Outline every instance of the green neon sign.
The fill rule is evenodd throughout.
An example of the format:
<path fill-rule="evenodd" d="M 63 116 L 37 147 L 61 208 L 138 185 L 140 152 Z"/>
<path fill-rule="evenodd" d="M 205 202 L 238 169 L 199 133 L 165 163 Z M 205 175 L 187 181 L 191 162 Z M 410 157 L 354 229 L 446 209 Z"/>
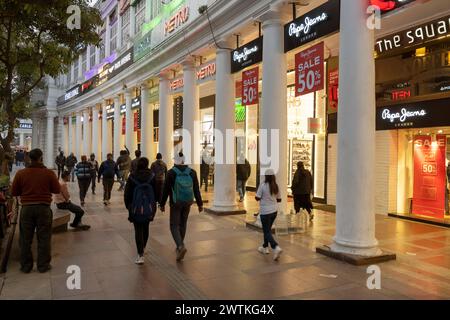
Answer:
<path fill-rule="evenodd" d="M 142 32 L 141 34 L 143 35 L 152 30 L 158 25 L 160 24 L 162 20 L 168 17 L 181 5 L 186 1 L 184 0 L 174 0 L 168 4 L 163 4 L 161 11 L 156 17 L 149 22 L 144 24 L 142 28 Z"/>

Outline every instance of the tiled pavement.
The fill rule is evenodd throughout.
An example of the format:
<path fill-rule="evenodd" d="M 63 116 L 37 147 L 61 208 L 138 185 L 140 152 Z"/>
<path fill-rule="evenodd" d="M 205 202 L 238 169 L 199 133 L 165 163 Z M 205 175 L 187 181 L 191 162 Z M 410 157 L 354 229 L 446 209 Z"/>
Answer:
<path fill-rule="evenodd" d="M 368 290 L 366 284 L 367 278 L 366 267 L 356 267 L 316 254 L 315 247 L 324 244 L 329 244 L 334 234 L 334 214 L 317 211 L 315 220 L 305 233 L 277 236 L 284 253 L 279 262 L 274 262 L 271 256 L 263 256 L 255 250 L 261 244 L 262 234 L 245 228 L 245 219 L 252 220 L 256 205 L 250 193 L 244 205 L 249 211 L 248 216 L 218 217 L 199 213 L 194 205 L 191 215 L 186 243 L 188 252 L 183 263 L 176 263 L 174 245 L 169 232 L 168 214 L 159 214 L 151 226 L 151 236 L 144 266 L 137 266 L 133 263 L 136 255 L 132 228 L 122 203 L 122 193 L 114 191 L 112 205 L 104 209 L 100 196 L 88 195 L 84 222 L 92 226 L 91 230 L 86 232 L 70 231 L 53 235 L 53 268 L 49 273 L 40 274 L 35 270 L 29 274 L 20 274 L 16 243 L 4 281 L 0 294 L 0 299 L 267 299 L 450 299 L 450 230 L 377 215 L 376 224 L 376 234 L 382 248 L 397 253 L 397 260 L 379 265 L 382 272 L 382 290 Z M 66 268 L 74 264 L 81 268 L 81 290 L 68 290 Z M 77 203 L 75 183 L 72 187 L 73 200 Z M 212 193 L 204 196 L 211 199 Z"/>

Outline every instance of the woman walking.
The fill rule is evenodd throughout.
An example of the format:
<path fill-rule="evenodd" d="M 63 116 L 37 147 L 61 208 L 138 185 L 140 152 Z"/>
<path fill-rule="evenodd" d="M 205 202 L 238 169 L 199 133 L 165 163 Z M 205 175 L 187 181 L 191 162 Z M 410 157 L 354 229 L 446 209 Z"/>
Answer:
<path fill-rule="evenodd" d="M 134 225 L 135 233 L 135 238 L 138 255 L 135 263 L 140 265 L 144 263 L 144 254 L 149 236 L 149 225 L 151 221 L 153 221 L 156 210 L 156 202 L 155 191 L 156 185 L 153 172 L 149 168 L 149 159 L 142 157 L 137 162 L 137 170 L 130 175 L 125 186 L 124 197 L 125 205 L 129 212 L 128 220 Z"/>
<path fill-rule="evenodd" d="M 273 172 L 267 172 L 263 183 L 258 188 L 255 199 L 260 203 L 260 208 L 259 212 L 264 234 L 264 242 L 262 246 L 258 248 L 258 251 L 263 254 L 269 254 L 269 243 L 274 253 L 273 259 L 277 261 L 283 251 L 273 237 L 272 232 L 272 226 L 276 219 L 278 210 L 278 203 L 281 202 L 281 197 L 279 192 L 279 188 L 276 182 L 276 178 Z"/>
<path fill-rule="evenodd" d="M 84 206 L 85 202 L 85 198 L 91 182 L 92 176 L 92 167 L 91 163 L 87 161 L 87 156 L 83 155 L 81 158 L 81 162 L 79 162 L 76 166 L 75 172 L 77 177 L 79 187 L 80 195 L 80 202 L 81 206 Z"/>

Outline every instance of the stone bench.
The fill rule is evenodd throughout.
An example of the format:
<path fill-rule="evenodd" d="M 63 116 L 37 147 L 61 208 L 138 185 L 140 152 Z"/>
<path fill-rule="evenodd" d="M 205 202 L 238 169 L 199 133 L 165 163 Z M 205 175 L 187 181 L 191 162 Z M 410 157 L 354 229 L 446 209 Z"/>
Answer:
<path fill-rule="evenodd" d="M 68 224 L 70 220 L 71 216 L 70 212 L 64 210 L 54 209 L 53 212 L 52 233 L 60 232 L 64 232 L 68 230 Z"/>

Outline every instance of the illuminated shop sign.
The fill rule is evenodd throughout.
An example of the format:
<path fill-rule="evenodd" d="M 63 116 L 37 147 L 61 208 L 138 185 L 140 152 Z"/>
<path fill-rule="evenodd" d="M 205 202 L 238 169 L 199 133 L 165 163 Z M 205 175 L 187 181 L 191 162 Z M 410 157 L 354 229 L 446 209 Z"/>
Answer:
<path fill-rule="evenodd" d="M 89 70 L 84 73 L 85 79 L 88 80 L 98 74 L 100 69 L 102 69 L 105 64 L 107 64 L 111 63 L 116 60 L 118 54 L 114 53 L 113 54 L 109 56 L 104 59 L 97 65 L 96 65 Z"/>
<path fill-rule="evenodd" d="M 32 123 L 25 123 L 21 122 L 19 125 L 19 128 L 22 129 L 32 129 Z"/>
<path fill-rule="evenodd" d="M 331 0 L 285 25 L 284 29 L 285 47 L 285 52 L 292 50 L 314 40 L 332 33 L 339 31 L 340 17 L 340 0 Z"/>
<path fill-rule="evenodd" d="M 133 47 L 127 50 L 127 51 L 111 64 L 107 64 L 100 70 L 99 77 L 98 85 L 100 85 L 111 79 L 131 65 L 133 62 Z"/>
<path fill-rule="evenodd" d="M 169 86 L 171 91 L 176 91 L 182 89 L 184 86 L 184 79 L 182 78 L 178 78 L 169 82 Z"/>
<path fill-rule="evenodd" d="M 375 49 L 378 54 L 385 53 L 397 49 L 403 49 L 407 47 L 413 47 L 422 45 L 427 42 L 434 40 L 438 38 L 450 35 L 450 15 L 447 16 L 400 32 L 385 37 L 376 41 Z"/>
<path fill-rule="evenodd" d="M 124 104 L 120 106 L 120 114 L 126 114 L 126 104 Z"/>
<path fill-rule="evenodd" d="M 199 67 L 196 72 L 197 80 L 198 81 L 200 82 L 204 80 L 208 80 L 215 77 L 216 73 L 216 64 L 215 62 L 211 62 L 211 63 Z"/>
<path fill-rule="evenodd" d="M 262 61 L 263 55 L 263 37 L 260 37 L 247 44 L 231 52 L 231 72 L 235 73 L 244 69 L 250 66 L 258 63 Z"/>
<path fill-rule="evenodd" d="M 76 96 L 80 95 L 80 85 L 77 85 L 77 86 L 67 91 L 64 97 L 64 102 L 65 102 L 72 99 L 73 98 L 78 97 Z"/>
<path fill-rule="evenodd" d="M 411 97 L 411 89 L 405 89 L 401 90 L 397 90 L 392 92 L 391 95 L 391 99 L 394 101 L 401 100 L 405 100 Z"/>
<path fill-rule="evenodd" d="M 172 33 L 177 29 L 179 28 L 188 21 L 189 17 L 189 7 L 186 6 L 174 14 L 165 24 L 165 34 L 166 36 Z"/>
<path fill-rule="evenodd" d="M 139 96 L 137 97 L 132 99 L 131 105 L 132 109 L 137 108 L 139 108 L 141 105 L 141 97 Z"/>
<path fill-rule="evenodd" d="M 450 125 L 450 108 L 447 107 L 450 103 L 450 99 L 441 99 L 437 100 L 434 100 L 422 102 L 417 102 L 384 107 L 378 107 L 376 111 L 377 115 L 376 122 L 376 126 L 377 130 L 386 130 L 408 128 L 420 128 L 446 126 Z"/>
<path fill-rule="evenodd" d="M 114 104 L 106 106 L 106 119 L 109 120 L 114 118 Z"/>
<path fill-rule="evenodd" d="M 370 0 L 371 5 L 376 6 L 378 6 L 382 12 L 383 13 L 387 13 L 400 8 L 410 3 L 415 2 L 415 0 Z"/>

